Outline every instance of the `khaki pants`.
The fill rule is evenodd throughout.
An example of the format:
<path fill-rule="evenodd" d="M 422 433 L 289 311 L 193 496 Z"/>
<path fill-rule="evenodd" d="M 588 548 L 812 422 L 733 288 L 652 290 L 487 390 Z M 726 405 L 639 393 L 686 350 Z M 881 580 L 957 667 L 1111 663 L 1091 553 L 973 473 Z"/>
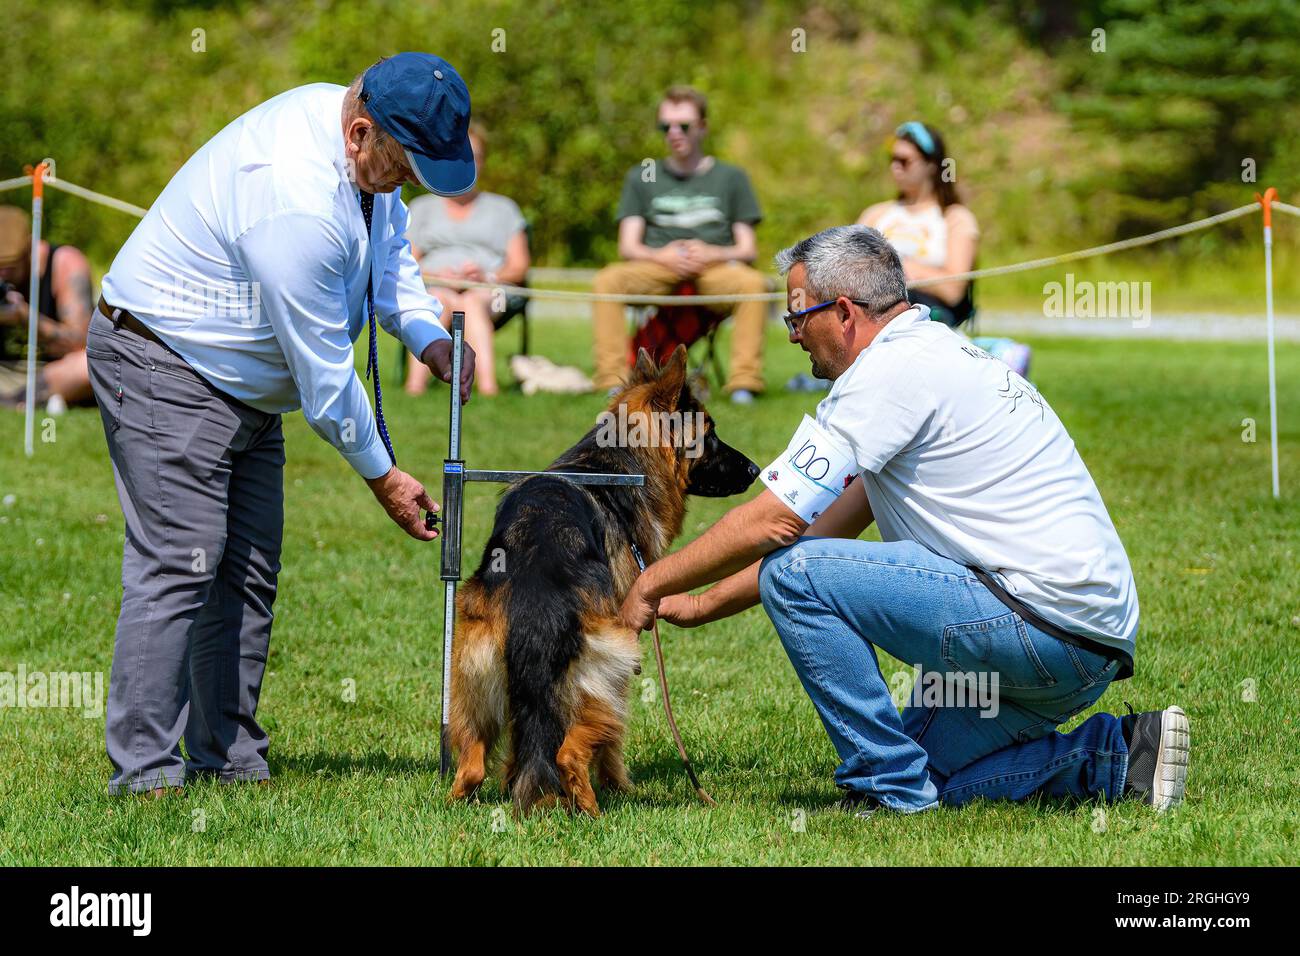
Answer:
<path fill-rule="evenodd" d="M 25 388 L 27 371 L 27 364 L 25 360 L 0 360 L 0 395 L 14 393 Z M 40 375 L 43 370 L 45 363 L 38 360 L 37 365 L 38 385 Z"/>
<path fill-rule="evenodd" d="M 762 356 L 766 302 L 751 301 L 735 304 L 730 366 L 725 392 L 740 390 L 763 391 Z M 626 380 L 629 370 L 628 360 L 629 340 L 624 304 L 615 302 L 595 302 L 594 307 L 594 328 L 595 386 L 599 389 L 608 389 Z M 649 295 L 670 294 L 681 280 L 669 269 L 650 261 L 625 261 L 611 264 L 598 272 L 594 281 L 594 291 L 603 294 Z M 756 294 L 768 291 L 765 277 L 755 269 L 739 263 L 714 265 L 692 280 L 700 295 Z"/>

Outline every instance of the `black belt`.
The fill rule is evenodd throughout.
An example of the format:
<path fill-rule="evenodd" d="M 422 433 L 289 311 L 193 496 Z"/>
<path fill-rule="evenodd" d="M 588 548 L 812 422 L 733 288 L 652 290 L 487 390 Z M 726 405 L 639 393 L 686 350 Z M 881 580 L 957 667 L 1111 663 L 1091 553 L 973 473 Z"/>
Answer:
<path fill-rule="evenodd" d="M 116 329 L 126 329 L 134 334 L 157 344 L 177 359 L 198 380 L 225 400 L 258 415 L 272 416 L 272 414 L 255 408 L 225 392 L 192 367 L 184 357 L 160 338 L 137 318 L 126 310 L 110 307 L 101 296 L 97 306 L 98 311 L 111 321 Z"/>
<path fill-rule="evenodd" d="M 125 328 L 137 335 L 154 342 L 171 351 L 171 350 L 155 333 L 126 310 L 110 307 L 102 297 L 98 301 L 98 311 L 111 321 L 117 329 Z"/>
<path fill-rule="evenodd" d="M 1125 651 L 1102 643 L 1092 638 L 1074 634 L 1047 620 L 1004 589 L 985 570 L 972 566 L 967 567 L 991 593 L 1003 604 L 1037 629 L 1063 642 L 1099 655 L 1109 660 L 1121 662 L 1115 680 L 1127 679 L 1134 674 L 1132 657 Z"/>

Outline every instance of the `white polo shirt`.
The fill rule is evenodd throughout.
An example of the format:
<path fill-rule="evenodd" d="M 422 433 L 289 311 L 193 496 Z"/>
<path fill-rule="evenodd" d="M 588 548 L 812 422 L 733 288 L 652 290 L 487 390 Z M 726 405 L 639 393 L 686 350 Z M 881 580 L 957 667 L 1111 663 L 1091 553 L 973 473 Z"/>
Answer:
<path fill-rule="evenodd" d="M 449 336 L 439 322 L 443 306 L 426 291 L 404 235 L 408 216 L 398 193 L 376 194 L 369 235 L 360 206 L 358 190 L 349 177 L 341 124 L 344 87 L 321 83 L 290 90 L 245 113 L 212 138 L 177 172 L 119 252 L 102 284 L 107 304 L 130 311 L 219 390 L 265 413 L 284 413 L 301 406 L 308 423 L 366 479 L 384 474 L 391 465 L 377 431 L 366 387 L 354 370 L 353 344 L 365 326 L 367 279 L 372 278 L 376 315 L 383 327 L 419 356 L 432 341 Z"/>
<path fill-rule="evenodd" d="M 1133 653 L 1139 613 L 1135 584 L 1128 558 L 1095 484 L 1059 418 L 1032 384 L 943 324 L 928 320 L 928 309 L 920 305 L 892 319 L 840 378 L 817 408 L 816 421 L 860 469 L 873 515 L 884 541 L 912 540 L 958 563 L 979 567 L 993 575 L 1010 593 L 1050 622 L 1072 633 Z"/>

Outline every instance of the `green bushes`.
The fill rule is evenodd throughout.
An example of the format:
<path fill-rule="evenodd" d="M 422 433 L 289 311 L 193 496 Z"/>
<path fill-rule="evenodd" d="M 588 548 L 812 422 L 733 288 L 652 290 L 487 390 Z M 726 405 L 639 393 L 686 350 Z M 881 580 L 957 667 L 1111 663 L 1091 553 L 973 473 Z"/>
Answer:
<path fill-rule="evenodd" d="M 146 206 L 193 150 L 239 113 L 281 90 L 310 81 L 345 82 L 381 54 L 414 48 L 440 52 L 455 64 L 470 84 L 476 113 L 493 132 L 486 186 L 516 197 L 533 223 L 537 259 L 547 265 L 595 265 L 614 255 L 613 212 L 623 171 L 661 148 L 652 113 L 659 92 L 672 81 L 694 82 L 711 96 L 712 149 L 749 170 L 767 215 L 759 236 L 764 255 L 817 227 L 852 220 L 868 204 L 891 194 L 885 144 L 895 125 L 919 117 L 944 129 L 962 187 L 984 227 L 983 264 L 1077 247 L 1246 202 L 1256 186 L 1241 183 L 1241 159 L 1253 158 L 1260 176 L 1295 201 L 1300 112 L 1282 107 L 1294 94 L 1295 5 L 1284 0 L 1171 6 L 1145 0 L 1083 3 L 1046 25 L 1038 5 L 899 0 L 890 4 L 717 2 L 579 3 L 458 0 L 420 5 L 291 0 L 273 5 L 133 3 L 110 9 L 82 0 L 20 0 L 5 20 L 8 72 L 0 99 L 0 179 L 49 154 L 68 179 Z M 50 236 L 83 245 L 104 268 L 133 224 L 123 215 L 60 196 L 49 203 Z M 1092 53 L 1092 31 L 1099 23 L 1107 32 L 1107 53 Z M 1229 238 L 1258 233 L 1250 219 Z"/>

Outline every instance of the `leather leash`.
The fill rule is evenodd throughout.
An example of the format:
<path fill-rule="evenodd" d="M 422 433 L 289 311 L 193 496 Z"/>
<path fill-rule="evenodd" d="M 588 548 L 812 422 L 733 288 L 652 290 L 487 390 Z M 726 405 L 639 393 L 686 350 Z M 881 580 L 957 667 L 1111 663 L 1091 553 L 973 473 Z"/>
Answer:
<path fill-rule="evenodd" d="M 716 807 L 717 803 L 702 786 L 694 770 L 673 716 L 660 637 L 656 618 L 652 623 L 652 635 L 664 712 L 687 776 L 697 795 L 707 806 Z M 634 542 L 630 542 L 631 551 L 641 571 L 644 572 L 646 565 L 638 548 Z"/>

